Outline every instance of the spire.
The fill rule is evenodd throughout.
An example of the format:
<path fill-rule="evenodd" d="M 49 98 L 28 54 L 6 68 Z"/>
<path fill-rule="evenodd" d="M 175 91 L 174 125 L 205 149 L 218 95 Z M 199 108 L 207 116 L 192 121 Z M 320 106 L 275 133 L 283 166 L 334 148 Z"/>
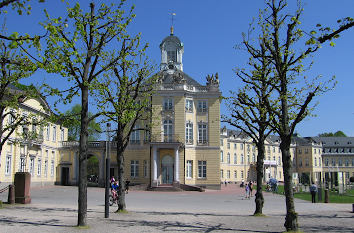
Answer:
<path fill-rule="evenodd" d="M 172 36 L 174 31 L 173 25 L 172 27 L 171 25 L 170 32 L 171 37 Z"/>
<path fill-rule="evenodd" d="M 174 17 L 176 14 L 177 13 L 171 13 L 171 22 L 170 35 L 172 36 L 174 33 L 174 29 L 173 25 Z"/>

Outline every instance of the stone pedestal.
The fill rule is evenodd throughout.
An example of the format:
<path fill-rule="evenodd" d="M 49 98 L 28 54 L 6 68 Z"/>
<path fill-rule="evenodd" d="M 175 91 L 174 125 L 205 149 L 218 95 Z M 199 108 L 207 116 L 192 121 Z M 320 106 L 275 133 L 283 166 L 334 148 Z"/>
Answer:
<path fill-rule="evenodd" d="M 31 203 L 30 190 L 31 178 L 31 174 L 28 172 L 17 172 L 15 175 L 15 183 L 14 181 L 15 187 L 15 203 L 27 204 Z"/>

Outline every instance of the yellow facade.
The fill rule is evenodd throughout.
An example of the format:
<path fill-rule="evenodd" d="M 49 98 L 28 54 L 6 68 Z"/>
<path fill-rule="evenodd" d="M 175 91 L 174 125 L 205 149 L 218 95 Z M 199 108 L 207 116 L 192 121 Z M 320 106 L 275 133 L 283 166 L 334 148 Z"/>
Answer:
<path fill-rule="evenodd" d="M 51 114 L 47 104 L 43 99 L 37 98 L 39 99 L 26 99 L 16 111 L 17 116 L 27 116 L 29 122 L 37 122 L 24 126 L 19 126 L 6 142 L 2 150 L 0 160 L 0 181 L 5 184 L 14 182 L 14 177 L 16 172 L 24 171 L 31 173 L 31 182 L 34 186 L 38 185 L 53 184 L 59 179 L 57 169 L 60 159 L 59 149 L 61 146 L 61 142 L 67 140 L 67 129 L 62 127 L 58 124 L 45 122 L 46 118 Z M 8 125 L 11 120 L 7 117 L 3 123 Z M 11 109 L 6 109 L 6 111 L 15 111 Z M 25 128 L 29 131 L 26 133 Z"/>

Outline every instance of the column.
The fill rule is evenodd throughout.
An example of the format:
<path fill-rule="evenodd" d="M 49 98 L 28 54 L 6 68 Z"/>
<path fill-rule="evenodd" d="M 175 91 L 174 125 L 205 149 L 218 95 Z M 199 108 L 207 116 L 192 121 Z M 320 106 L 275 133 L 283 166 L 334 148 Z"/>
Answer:
<path fill-rule="evenodd" d="M 175 182 L 178 182 L 179 184 L 179 153 L 178 148 L 175 148 L 175 168 L 174 166 L 175 172 Z"/>
<path fill-rule="evenodd" d="M 152 166 L 153 172 L 153 186 L 157 186 L 158 185 L 157 176 L 157 148 L 154 144 L 153 146 L 153 163 L 152 161 L 153 168 Z"/>

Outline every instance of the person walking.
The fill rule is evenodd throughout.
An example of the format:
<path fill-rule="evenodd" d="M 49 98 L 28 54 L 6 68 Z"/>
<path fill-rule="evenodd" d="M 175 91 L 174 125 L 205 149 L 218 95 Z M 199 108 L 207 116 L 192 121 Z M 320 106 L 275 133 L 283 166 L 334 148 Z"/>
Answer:
<path fill-rule="evenodd" d="M 245 184 L 245 196 L 246 200 L 248 198 L 250 198 L 250 192 L 249 185 L 247 184 Z"/>
<path fill-rule="evenodd" d="M 312 185 L 310 186 L 310 190 L 312 198 L 312 203 L 316 203 L 316 194 L 318 190 L 316 185 L 312 182 Z"/>
<path fill-rule="evenodd" d="M 253 188 L 253 184 L 251 180 L 250 179 L 248 186 L 249 184 L 249 188 L 250 196 L 252 196 Z"/>

